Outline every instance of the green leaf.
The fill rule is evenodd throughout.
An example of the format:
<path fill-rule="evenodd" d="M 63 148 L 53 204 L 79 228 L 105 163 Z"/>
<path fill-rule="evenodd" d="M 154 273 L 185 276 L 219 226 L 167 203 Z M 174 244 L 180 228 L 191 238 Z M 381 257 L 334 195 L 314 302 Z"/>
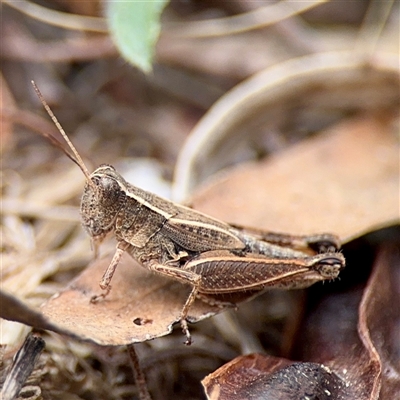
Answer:
<path fill-rule="evenodd" d="M 107 4 L 107 16 L 109 27 L 113 40 L 122 56 L 129 62 L 136 66 L 145 72 L 150 72 L 152 68 L 152 62 L 155 50 L 155 45 L 160 33 L 160 17 L 163 10 L 169 0 L 145 0 L 143 1 L 129 0 L 127 1 L 109 1 Z"/>

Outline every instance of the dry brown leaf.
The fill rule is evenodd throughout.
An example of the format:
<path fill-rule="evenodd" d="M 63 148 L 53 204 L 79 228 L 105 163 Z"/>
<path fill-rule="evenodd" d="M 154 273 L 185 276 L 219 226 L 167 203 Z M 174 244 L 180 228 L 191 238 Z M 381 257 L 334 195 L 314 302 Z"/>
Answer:
<path fill-rule="evenodd" d="M 369 397 L 370 393 L 374 390 L 379 372 L 379 366 L 376 359 L 363 345 L 358 335 L 357 329 L 358 307 L 362 294 L 361 287 L 342 293 L 336 293 L 324 298 L 310 315 L 301 331 L 301 335 L 298 339 L 299 346 L 297 349 L 300 354 L 300 358 L 311 361 L 321 363 L 330 367 L 347 382 L 350 395 L 347 399 L 372 400 L 378 397 Z"/>
<path fill-rule="evenodd" d="M 192 206 L 196 209 L 228 222 L 270 230 L 304 234 L 325 231 L 337 233 L 344 242 L 370 231 L 399 222 L 399 148 L 398 139 L 389 121 L 375 118 L 359 117 L 340 124 L 320 135 L 303 142 L 262 162 L 248 164 L 230 170 L 222 177 L 213 181 L 210 185 L 197 192 L 192 201 Z"/>
<path fill-rule="evenodd" d="M 248 388 L 257 384 L 264 379 L 268 372 L 272 373 L 291 364 L 291 361 L 280 358 L 255 354 L 241 356 L 236 358 L 223 366 L 216 371 L 210 374 L 203 379 L 202 383 L 205 389 L 208 398 L 213 400 L 220 399 L 226 399 L 234 393 L 238 396 L 235 398 L 245 398 L 250 395 Z"/>
<path fill-rule="evenodd" d="M 190 292 L 190 287 L 153 274 L 142 267 L 130 257 L 126 256 L 121 261 L 113 278 L 111 292 L 106 298 L 95 303 L 90 302 L 91 297 L 102 293 L 98 283 L 110 262 L 111 257 L 93 262 L 63 291 L 49 300 L 42 307 L 43 314 L 54 324 L 64 330 L 71 331 L 78 337 L 104 345 L 124 345 L 147 340 L 166 335 L 172 331 L 172 325 L 178 321 L 183 306 Z M 188 320 L 195 322 L 221 311 L 220 307 L 208 305 L 201 301 L 196 301 L 190 310 Z"/>
<path fill-rule="evenodd" d="M 173 191 L 173 198 L 181 201 L 191 195 L 194 188 L 221 169 L 251 159 L 258 159 L 261 154 L 274 154 L 291 143 L 298 142 L 309 134 L 321 131 L 344 119 L 350 115 L 377 115 L 399 109 L 399 74 L 397 56 L 379 53 L 367 61 L 364 54 L 355 55 L 354 49 L 349 52 L 318 52 L 308 56 L 291 59 L 261 71 L 228 91 L 216 102 L 198 122 L 189 135 L 180 152 L 175 169 Z"/>
<path fill-rule="evenodd" d="M 375 393 L 379 393 L 379 399 L 384 400 L 394 399 L 400 392 L 400 311 L 398 306 L 393 305 L 400 305 L 400 247 L 395 248 L 387 248 L 382 250 L 376 262 L 359 307 L 359 317 L 358 330 L 364 345 L 370 353 L 371 363 L 375 364 L 379 374 L 374 385 Z"/>
<path fill-rule="evenodd" d="M 254 354 L 238 357 L 206 377 L 202 382 L 207 394 L 207 398 L 211 400 L 244 400 L 249 399 L 282 400 L 312 399 L 327 400 L 337 400 L 342 399 L 340 392 L 346 391 L 344 382 L 332 371 L 328 368 L 315 363 L 297 363 L 281 358 L 264 355 Z"/>

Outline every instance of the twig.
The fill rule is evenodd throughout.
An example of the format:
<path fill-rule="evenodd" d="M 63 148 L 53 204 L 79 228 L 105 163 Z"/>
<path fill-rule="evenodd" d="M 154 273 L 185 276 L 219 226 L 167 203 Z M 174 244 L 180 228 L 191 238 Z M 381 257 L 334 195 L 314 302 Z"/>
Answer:
<path fill-rule="evenodd" d="M 50 9 L 28 1 L 24 0 L 15 1 L 11 0 L 3 0 L 4 3 L 26 15 L 37 20 L 39 20 L 45 23 L 66 29 L 97 32 L 106 33 L 108 32 L 107 24 L 105 19 L 100 17 L 92 17 L 66 13 Z"/>
<path fill-rule="evenodd" d="M 175 35 L 180 38 L 200 38 L 230 35 L 252 30 L 264 28 L 299 14 L 328 1 L 329 0 L 316 0 L 303 2 L 282 1 L 231 17 L 220 18 L 201 21 L 192 21 L 189 23 L 179 23 L 166 25 L 163 34 L 168 35 Z"/>
<path fill-rule="evenodd" d="M 140 367 L 139 360 L 136 352 L 133 345 L 128 345 L 128 354 L 130 362 L 131 367 L 133 371 L 135 381 L 139 392 L 139 396 L 140 400 L 152 400 L 149 392 L 147 386 L 144 374 Z"/>
<path fill-rule="evenodd" d="M 37 361 L 41 353 L 45 346 L 45 342 L 42 338 L 31 333 L 28 335 L 23 344 L 14 357 L 14 359 L 1 391 L 0 396 L 2 400 L 12 400 L 16 398 L 21 390 L 22 387 L 32 372 Z"/>
<path fill-rule="evenodd" d="M 376 0 L 372 0 L 369 5 L 355 43 L 355 49 L 358 53 L 363 54 L 369 57 L 376 51 L 377 44 L 382 34 L 383 29 L 385 26 L 391 11 L 393 4 L 393 0 L 384 1 Z"/>

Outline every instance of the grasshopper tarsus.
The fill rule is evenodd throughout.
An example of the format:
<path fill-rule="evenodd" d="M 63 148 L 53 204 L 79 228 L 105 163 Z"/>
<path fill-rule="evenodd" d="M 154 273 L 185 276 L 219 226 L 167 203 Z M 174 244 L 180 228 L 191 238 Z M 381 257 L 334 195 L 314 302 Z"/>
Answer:
<path fill-rule="evenodd" d="M 316 238 L 315 241 L 311 242 L 308 244 L 310 248 L 318 253 L 329 253 L 338 251 L 340 248 L 339 239 L 332 235 L 329 235 L 332 237 L 327 237 L 328 235 L 320 235 L 322 236 Z"/>
<path fill-rule="evenodd" d="M 101 299 L 105 299 L 107 297 L 111 290 L 111 285 L 108 285 L 108 287 L 104 289 L 103 288 L 101 289 L 105 290 L 104 292 L 97 295 L 93 295 L 90 300 L 91 303 L 98 303 Z"/>
<path fill-rule="evenodd" d="M 184 343 L 186 346 L 190 346 L 193 343 L 191 334 L 190 333 L 186 319 L 181 319 L 180 324 L 181 322 L 181 328 L 183 333 L 186 337 L 186 339 Z"/>

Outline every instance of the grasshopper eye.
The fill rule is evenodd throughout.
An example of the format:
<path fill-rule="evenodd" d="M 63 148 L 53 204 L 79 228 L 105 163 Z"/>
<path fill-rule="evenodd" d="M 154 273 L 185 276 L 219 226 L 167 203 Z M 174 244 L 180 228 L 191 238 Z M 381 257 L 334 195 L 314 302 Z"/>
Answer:
<path fill-rule="evenodd" d="M 96 195 L 98 201 L 101 206 L 108 208 L 113 206 L 120 201 L 120 198 L 123 194 L 118 184 L 114 179 L 107 176 L 103 176 L 101 177 L 94 177 L 93 180 L 97 188 Z"/>
<path fill-rule="evenodd" d="M 114 179 L 108 178 L 106 177 L 102 179 L 102 190 L 103 188 L 102 196 L 100 200 L 101 203 L 106 207 L 110 207 L 114 205 L 116 202 L 117 204 L 121 195 L 121 191 L 119 186 L 117 182 L 114 181 Z"/>

